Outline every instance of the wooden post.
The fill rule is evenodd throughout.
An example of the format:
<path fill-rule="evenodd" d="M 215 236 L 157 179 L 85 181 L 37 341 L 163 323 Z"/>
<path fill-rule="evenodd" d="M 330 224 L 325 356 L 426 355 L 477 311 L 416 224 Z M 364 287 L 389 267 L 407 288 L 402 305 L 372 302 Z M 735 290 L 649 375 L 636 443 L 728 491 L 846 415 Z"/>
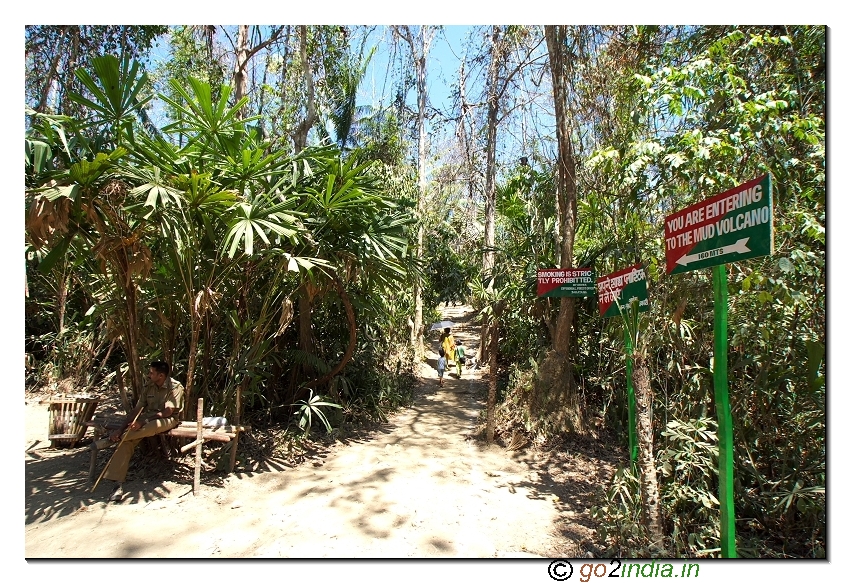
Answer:
<path fill-rule="evenodd" d="M 202 457 L 203 437 L 203 426 L 202 422 L 203 414 L 203 398 L 198 398 L 197 403 L 197 437 L 198 443 L 195 449 L 195 467 L 193 487 L 193 495 L 197 496 L 199 492 L 200 482 L 200 477 Z"/>
<path fill-rule="evenodd" d="M 242 382 L 237 386 L 236 397 L 236 406 L 235 417 L 233 425 L 237 427 L 231 448 L 228 471 L 230 474 L 234 470 L 239 439 L 239 430 L 238 428 L 241 424 L 241 411 L 242 389 Z M 243 382 L 247 382 L 247 376 Z"/>
<path fill-rule="evenodd" d="M 65 424 L 66 408 L 67 404 L 66 402 L 64 392 L 61 397 L 60 412 L 56 434 L 62 434 L 66 433 L 65 428 Z M 57 444 L 61 444 L 61 440 L 57 440 Z"/>
<path fill-rule="evenodd" d="M 114 445 L 109 439 L 107 431 L 107 437 L 94 440 L 90 446 L 90 463 L 88 481 L 88 485 L 91 486 L 94 480 L 94 475 L 96 468 L 97 457 L 100 450 Z"/>
<path fill-rule="evenodd" d="M 88 485 L 91 485 L 96 469 L 97 456 L 98 450 L 96 444 L 92 442 L 91 448 L 89 469 L 88 480 Z"/>
<path fill-rule="evenodd" d="M 181 453 L 185 453 L 189 451 L 191 449 L 196 447 L 200 444 L 202 444 L 204 440 L 202 439 L 196 439 L 196 440 L 182 447 L 180 450 Z"/>

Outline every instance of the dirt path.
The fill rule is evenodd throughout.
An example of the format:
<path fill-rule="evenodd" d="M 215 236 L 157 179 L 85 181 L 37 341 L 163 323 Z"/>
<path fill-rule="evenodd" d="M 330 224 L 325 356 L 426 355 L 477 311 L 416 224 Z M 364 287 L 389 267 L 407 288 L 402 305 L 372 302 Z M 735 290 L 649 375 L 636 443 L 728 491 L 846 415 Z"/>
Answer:
<path fill-rule="evenodd" d="M 325 557 L 348 558 L 575 556 L 591 535 L 585 515 L 592 491 L 584 478 L 571 485 L 557 481 L 557 464 L 545 463 L 532 452 L 510 453 L 497 446 L 488 448 L 469 438 L 479 416 L 486 391 L 478 370 L 467 370 L 461 380 L 449 375 L 443 388 L 436 386 L 436 332 L 429 337 L 428 362 L 421 367 L 422 385 L 414 405 L 394 416 L 372 439 L 335 445 L 325 457 L 294 467 L 260 473 L 240 473 L 222 479 L 218 485 L 203 484 L 198 498 L 191 495 L 191 480 L 148 483 L 141 479 L 124 485 L 129 493 L 121 504 L 104 503 L 109 487 L 101 486 L 93 496 L 86 489 L 88 451 L 65 452 L 48 449 L 44 432 L 47 425 L 47 408 L 30 402 L 26 408 L 26 445 L 25 554 L 26 558 L 245 557 Z M 474 354 L 478 352 L 477 327 L 464 323 L 453 331 Z M 460 322 L 468 320 L 469 307 L 447 308 L 443 317 Z M 572 468 L 579 478 L 583 470 Z"/>

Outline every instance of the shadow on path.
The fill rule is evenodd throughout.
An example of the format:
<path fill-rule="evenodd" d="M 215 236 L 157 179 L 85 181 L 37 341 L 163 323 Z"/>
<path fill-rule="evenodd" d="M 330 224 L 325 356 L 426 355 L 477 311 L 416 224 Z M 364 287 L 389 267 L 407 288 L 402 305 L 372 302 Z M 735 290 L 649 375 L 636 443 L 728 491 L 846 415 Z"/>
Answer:
<path fill-rule="evenodd" d="M 529 553 L 539 556 L 578 556 L 591 533 L 586 510 L 592 500 L 592 478 L 582 476 L 574 454 L 557 459 L 529 450 L 513 452 L 475 440 L 486 392 L 480 369 L 466 369 L 461 379 L 449 376 L 439 388 L 435 369 L 438 333 L 427 336 L 428 359 L 422 366 L 414 404 L 390 417 L 389 422 L 366 438 L 342 442 L 295 467 L 281 463 L 258 473 L 213 478 L 206 474 L 200 497 L 191 496 L 191 469 L 176 463 L 168 477 L 180 483 L 165 482 L 163 475 L 137 476 L 124 503 L 111 505 L 102 503 L 108 489 L 101 485 L 93 496 L 85 491 L 89 451 L 84 447 L 71 451 L 30 450 L 26 452 L 26 557 L 335 557 L 339 558 L 492 557 Z M 478 353 L 477 328 L 468 305 L 444 309 L 443 317 L 459 323 L 453 332 L 473 355 Z M 570 473 L 569 483 L 559 480 Z"/>

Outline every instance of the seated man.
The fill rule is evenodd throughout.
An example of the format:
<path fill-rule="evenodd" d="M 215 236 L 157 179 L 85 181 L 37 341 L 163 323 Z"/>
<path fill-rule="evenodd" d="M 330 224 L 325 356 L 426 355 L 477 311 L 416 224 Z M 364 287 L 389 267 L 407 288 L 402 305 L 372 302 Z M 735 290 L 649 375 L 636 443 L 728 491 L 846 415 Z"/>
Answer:
<path fill-rule="evenodd" d="M 171 378 L 169 364 L 163 361 L 153 361 L 150 366 L 148 381 L 138 400 L 136 407 L 128 416 L 122 428 L 113 432 L 109 438 L 114 442 L 120 441 L 125 428 L 130 428 L 126 438 L 116 451 L 103 478 L 117 482 L 109 497 L 109 501 L 119 501 L 123 496 L 123 484 L 133 452 L 141 439 L 167 431 L 180 424 L 179 414 L 183 407 L 184 387 L 177 381 Z M 130 423 L 140 411 L 144 411 L 135 422 Z"/>

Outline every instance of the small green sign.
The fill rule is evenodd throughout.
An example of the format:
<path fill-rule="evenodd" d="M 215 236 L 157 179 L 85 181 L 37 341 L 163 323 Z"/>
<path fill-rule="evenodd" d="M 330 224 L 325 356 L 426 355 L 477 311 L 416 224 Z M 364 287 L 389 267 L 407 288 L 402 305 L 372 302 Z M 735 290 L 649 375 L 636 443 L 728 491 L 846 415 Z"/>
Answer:
<path fill-rule="evenodd" d="M 573 269 L 538 269 L 537 274 L 537 297 L 588 297 L 595 293 L 594 274 L 591 268 L 575 268 Z"/>

